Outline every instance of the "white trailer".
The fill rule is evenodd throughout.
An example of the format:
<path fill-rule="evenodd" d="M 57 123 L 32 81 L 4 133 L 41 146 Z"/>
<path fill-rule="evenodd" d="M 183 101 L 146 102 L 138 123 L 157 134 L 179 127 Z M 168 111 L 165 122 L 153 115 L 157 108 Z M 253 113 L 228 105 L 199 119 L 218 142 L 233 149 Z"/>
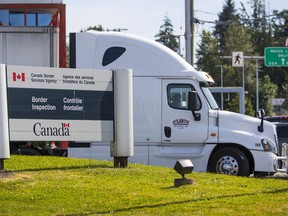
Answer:
<path fill-rule="evenodd" d="M 129 68 L 133 69 L 134 142 L 134 155 L 131 159 L 132 162 L 171 167 L 180 159 L 189 159 L 193 162 L 196 171 L 206 171 L 244 176 L 266 174 L 278 172 L 288 172 L 282 161 L 287 161 L 287 150 L 279 149 L 275 126 L 267 121 L 244 115 L 220 110 L 208 88 L 214 81 L 207 73 L 197 71 L 177 54 L 159 43 L 139 37 L 124 33 L 106 32 L 87 32 L 85 33 L 74 33 L 70 35 L 70 58 L 71 66 L 77 68 L 95 68 L 100 69 Z M 69 146 L 68 153 L 69 157 L 101 159 L 111 160 L 109 143 L 99 142 Z"/>

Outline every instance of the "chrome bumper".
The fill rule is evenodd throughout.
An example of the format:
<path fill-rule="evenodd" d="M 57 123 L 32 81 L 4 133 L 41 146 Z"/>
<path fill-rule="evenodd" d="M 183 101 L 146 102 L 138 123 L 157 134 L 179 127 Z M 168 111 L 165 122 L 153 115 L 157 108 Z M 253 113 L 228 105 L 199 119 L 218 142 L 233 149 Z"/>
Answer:
<path fill-rule="evenodd" d="M 282 155 L 277 157 L 274 161 L 273 166 L 274 166 L 274 170 L 277 172 L 283 172 L 288 173 L 288 144 L 286 143 L 282 143 Z M 278 166 L 282 165 L 281 166 L 281 167 Z"/>

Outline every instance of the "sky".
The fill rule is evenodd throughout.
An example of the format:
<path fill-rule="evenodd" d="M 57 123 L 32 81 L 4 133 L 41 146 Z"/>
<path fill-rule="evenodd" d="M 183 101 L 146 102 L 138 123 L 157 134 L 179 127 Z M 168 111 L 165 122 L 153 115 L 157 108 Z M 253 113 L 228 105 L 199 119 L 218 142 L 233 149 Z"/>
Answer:
<path fill-rule="evenodd" d="M 71 32 L 77 32 L 90 26 L 101 25 L 105 29 L 110 29 L 119 28 L 126 32 L 155 40 L 155 36 L 159 31 L 165 16 L 169 17 L 173 25 L 175 35 L 180 35 L 181 44 L 185 42 L 184 36 L 185 30 L 185 0 L 62 0 L 66 5 L 66 26 L 67 36 Z M 194 14 L 198 19 L 206 21 L 214 21 L 218 19 L 218 15 L 223 9 L 224 0 L 194 0 Z M 266 0 L 266 6 L 268 13 L 274 9 L 281 10 L 288 9 L 287 0 Z M 200 36 L 199 36 L 203 29 L 210 30 L 215 26 L 212 24 L 207 23 L 195 26 L 194 39 L 195 48 L 200 41 Z M 235 0 L 236 8 L 240 8 L 240 0 Z M 242 2 L 246 4 L 249 0 L 242 0 Z M 181 49 L 184 55 L 184 45 Z M 282 6 L 287 5 L 286 8 Z"/>

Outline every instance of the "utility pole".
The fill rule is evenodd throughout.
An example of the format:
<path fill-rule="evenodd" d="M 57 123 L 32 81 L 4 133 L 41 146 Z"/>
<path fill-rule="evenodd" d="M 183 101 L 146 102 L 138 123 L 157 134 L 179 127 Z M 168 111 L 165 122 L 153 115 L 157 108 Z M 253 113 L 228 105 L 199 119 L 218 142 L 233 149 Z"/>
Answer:
<path fill-rule="evenodd" d="M 193 59 L 194 55 L 194 39 L 193 35 L 194 29 L 194 22 L 193 24 L 194 16 L 193 12 L 194 10 L 194 0 L 185 0 L 185 39 L 186 43 L 185 44 L 186 60 L 189 64 L 193 65 L 194 63 Z M 192 34 L 191 32 L 192 30 Z"/>
<path fill-rule="evenodd" d="M 191 0 L 190 5 L 190 18 L 191 34 L 191 64 L 193 67 L 194 63 L 194 0 Z"/>
<path fill-rule="evenodd" d="M 191 26 L 190 22 L 191 23 L 190 0 L 185 0 L 185 50 L 186 56 L 185 54 L 186 60 L 189 64 L 191 64 Z"/>

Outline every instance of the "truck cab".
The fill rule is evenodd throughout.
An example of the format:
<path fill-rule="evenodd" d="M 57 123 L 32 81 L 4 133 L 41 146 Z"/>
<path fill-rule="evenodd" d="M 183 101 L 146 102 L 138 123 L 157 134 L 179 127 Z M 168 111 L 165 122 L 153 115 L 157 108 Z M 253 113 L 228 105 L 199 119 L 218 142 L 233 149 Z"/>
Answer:
<path fill-rule="evenodd" d="M 91 68 L 104 69 L 129 68 L 133 69 L 133 96 L 134 118 L 134 156 L 130 161 L 145 164 L 172 167 L 178 159 L 191 159 L 196 171 L 205 171 L 243 176 L 268 174 L 280 171 L 287 172 L 287 167 L 279 161 L 287 161 L 287 150 L 282 151 L 282 155 L 278 155 L 279 149 L 275 125 L 261 119 L 226 111 L 220 110 L 208 87 L 215 82 L 207 72 L 197 71 L 181 57 L 173 51 L 154 41 L 125 33 L 107 32 L 86 32 L 84 33 L 74 33 L 70 35 L 70 61 L 71 67 L 93 69 Z M 91 143 L 84 147 L 68 148 L 68 157 L 81 157 L 99 159 L 109 159 L 109 143 Z"/>

